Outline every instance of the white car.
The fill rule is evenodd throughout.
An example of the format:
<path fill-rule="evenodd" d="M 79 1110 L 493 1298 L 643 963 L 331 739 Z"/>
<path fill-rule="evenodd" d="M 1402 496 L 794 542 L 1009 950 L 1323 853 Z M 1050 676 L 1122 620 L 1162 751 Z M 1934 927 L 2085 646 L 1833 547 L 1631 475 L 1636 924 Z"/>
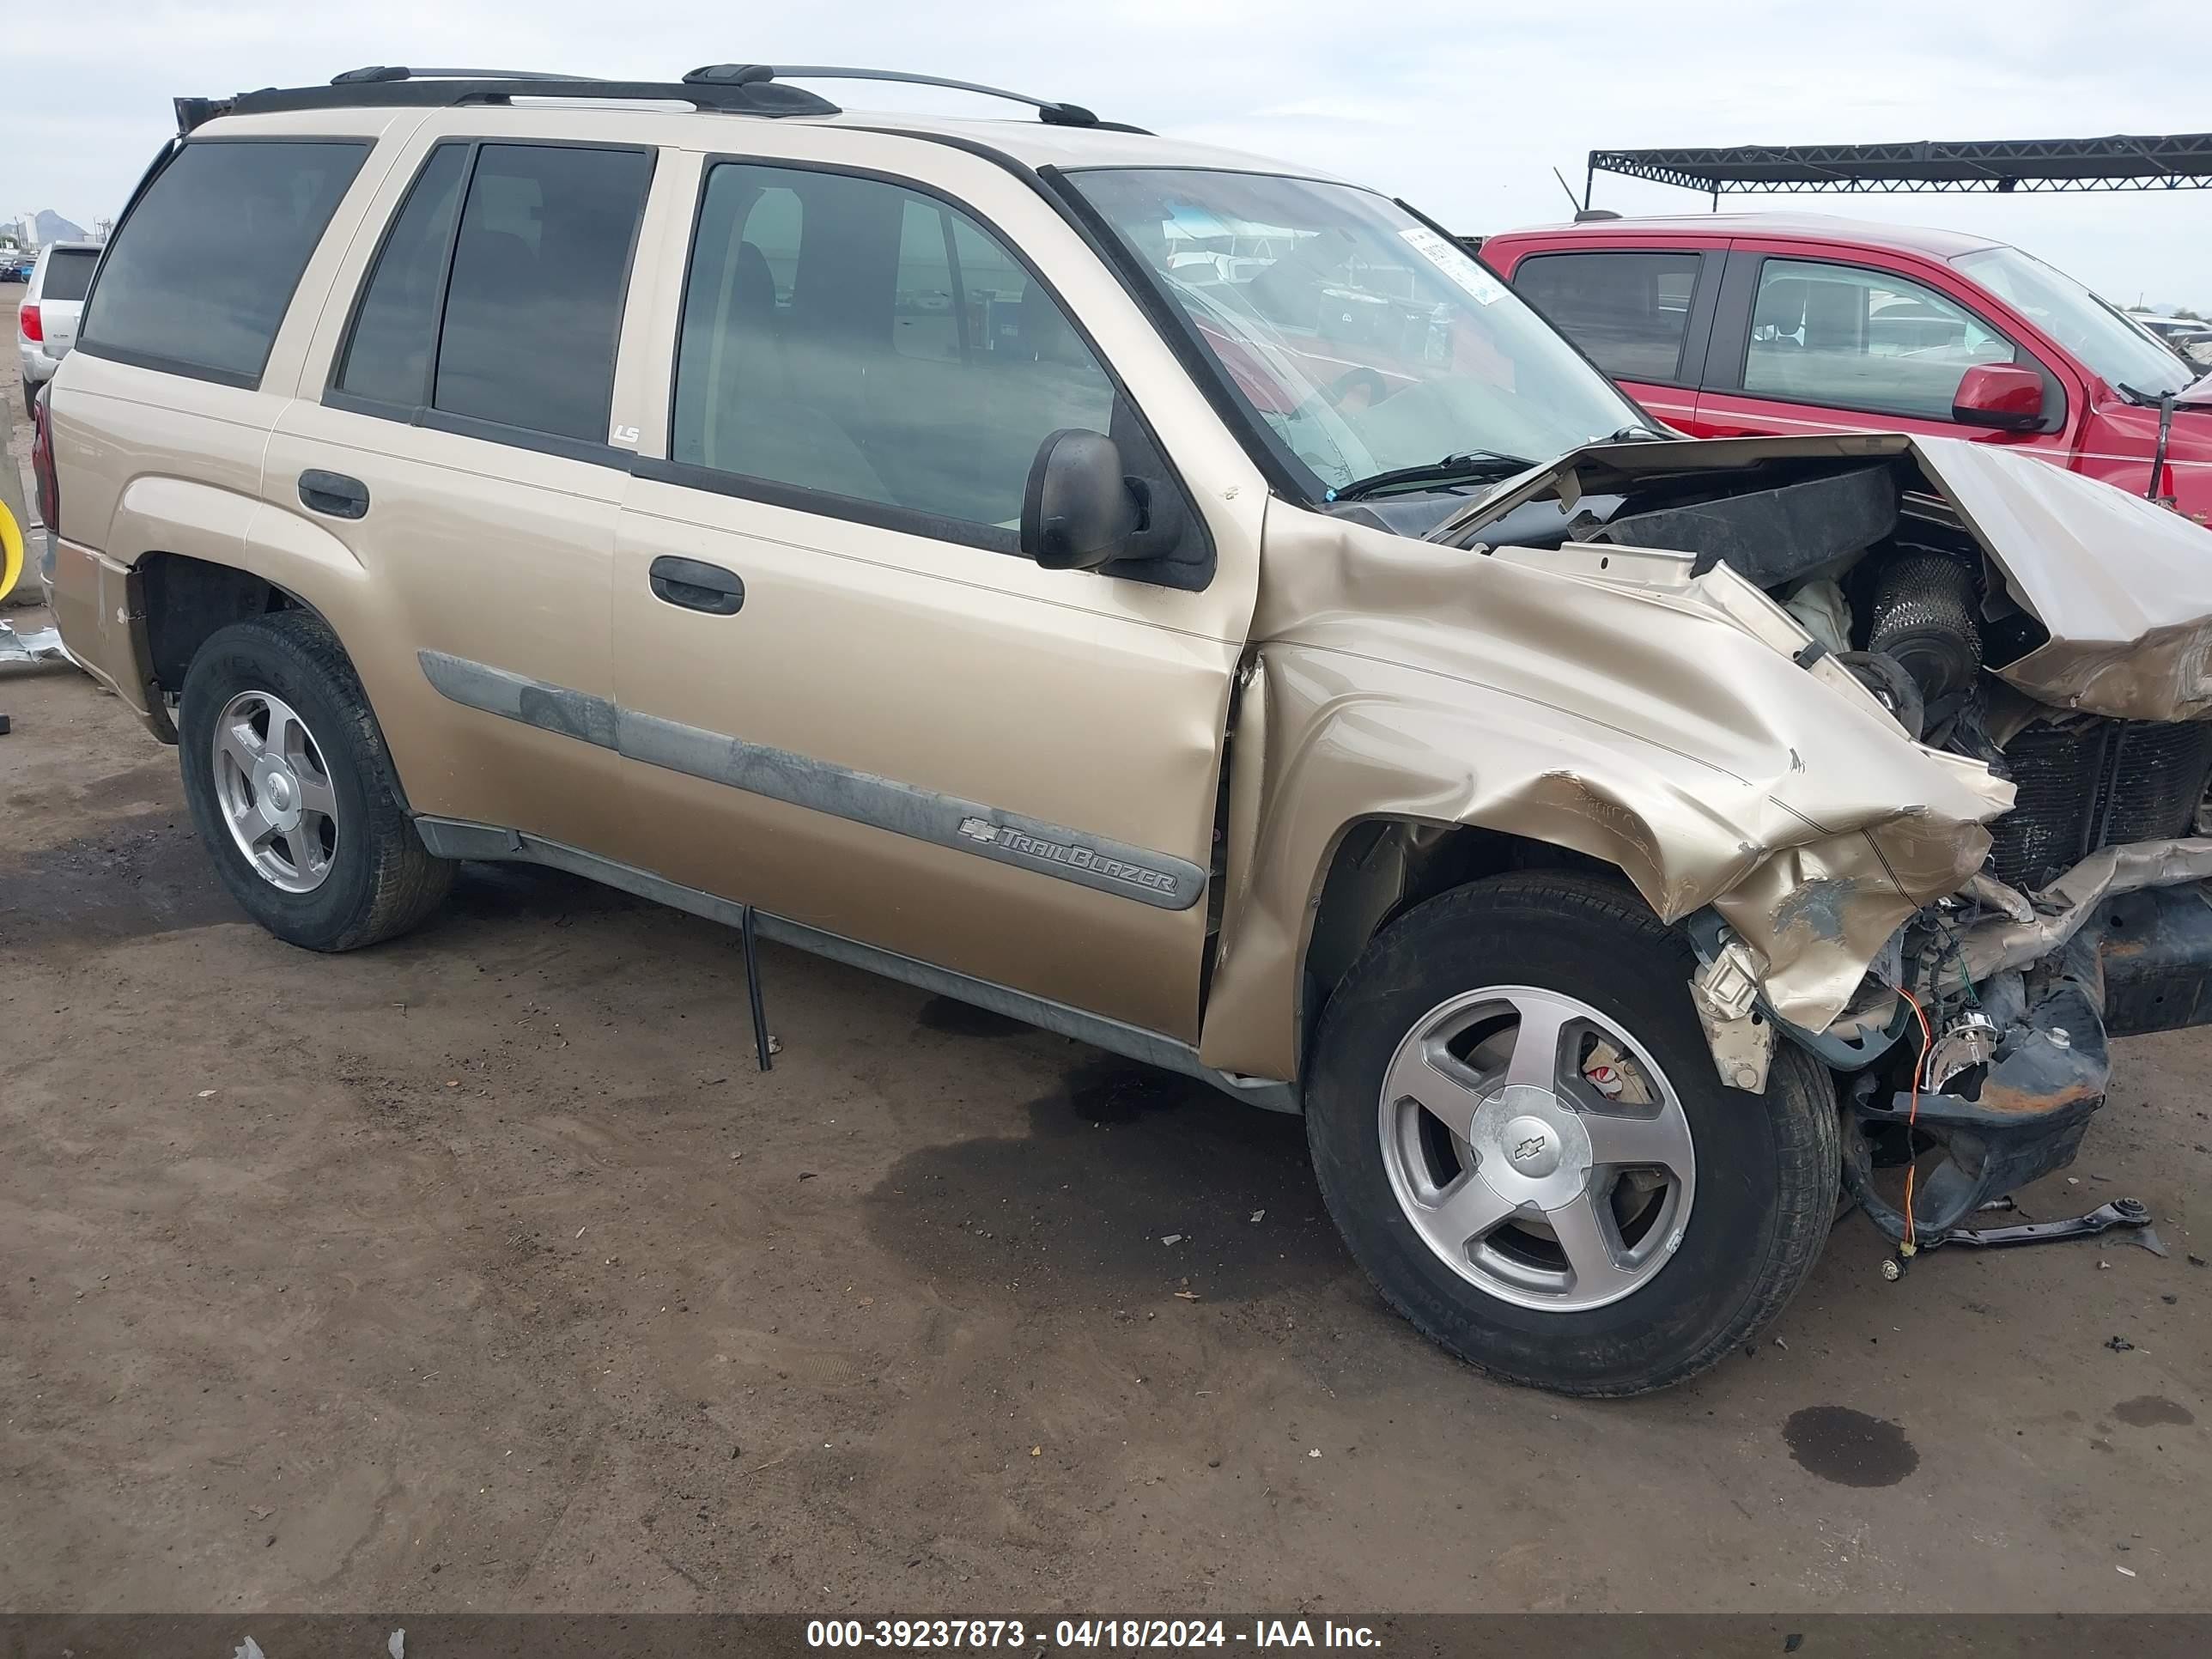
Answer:
<path fill-rule="evenodd" d="M 101 251 L 101 244 L 88 242 L 54 242 L 40 249 L 18 312 L 18 349 L 21 369 L 22 393 L 27 411 L 33 407 L 38 390 L 51 378 L 75 341 L 80 313 Z"/>
<path fill-rule="evenodd" d="M 2135 322 L 2202 369 L 2212 369 L 2212 322 L 2132 311 L 2127 314 Z"/>

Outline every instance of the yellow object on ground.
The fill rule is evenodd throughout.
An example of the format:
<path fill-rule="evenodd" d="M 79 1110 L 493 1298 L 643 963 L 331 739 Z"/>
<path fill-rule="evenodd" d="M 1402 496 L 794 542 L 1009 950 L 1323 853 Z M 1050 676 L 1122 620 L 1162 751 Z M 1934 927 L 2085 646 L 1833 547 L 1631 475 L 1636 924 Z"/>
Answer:
<path fill-rule="evenodd" d="M 0 600 L 4 600 L 15 586 L 21 575 L 25 555 L 24 538 L 19 526 L 5 503 L 0 503 Z"/>

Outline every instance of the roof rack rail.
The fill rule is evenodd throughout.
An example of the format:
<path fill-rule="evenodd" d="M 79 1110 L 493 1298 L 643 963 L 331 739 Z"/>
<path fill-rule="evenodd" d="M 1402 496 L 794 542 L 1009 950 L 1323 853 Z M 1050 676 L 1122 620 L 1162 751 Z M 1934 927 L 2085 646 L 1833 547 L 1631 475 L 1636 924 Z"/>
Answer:
<path fill-rule="evenodd" d="M 331 86 L 437 79 L 572 82 L 586 82 L 601 78 L 557 72 L 465 68 L 416 68 L 399 66 L 370 65 L 347 70 L 331 77 Z"/>
<path fill-rule="evenodd" d="M 697 110 L 771 117 L 838 114 L 838 106 L 811 92 L 769 82 L 672 83 L 504 74 L 474 78 L 474 73 L 375 66 L 349 72 L 330 85 L 289 88 L 267 88 L 222 99 L 180 97 L 173 100 L 180 134 L 188 134 L 204 122 L 223 116 L 363 107 L 439 107 L 504 104 L 519 98 L 687 103 Z"/>
<path fill-rule="evenodd" d="M 1098 127 L 1142 133 L 1145 130 L 1103 121 L 1087 107 L 1064 101 L 1044 100 L 997 87 L 957 79 L 890 70 L 819 65 L 715 64 L 696 69 L 683 77 L 688 85 L 758 85 L 799 79 L 834 79 L 880 82 L 939 88 L 967 92 L 1023 104 L 1036 109 L 1042 123 L 1074 127 Z"/>

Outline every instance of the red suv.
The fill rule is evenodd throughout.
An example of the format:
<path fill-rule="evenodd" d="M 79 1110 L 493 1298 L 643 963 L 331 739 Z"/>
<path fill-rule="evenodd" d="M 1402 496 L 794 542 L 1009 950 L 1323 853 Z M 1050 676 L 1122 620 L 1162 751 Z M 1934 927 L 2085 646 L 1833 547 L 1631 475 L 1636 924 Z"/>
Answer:
<path fill-rule="evenodd" d="M 1656 416 L 1691 434 L 1707 437 L 1876 428 L 1972 438 L 2007 446 L 2172 504 L 2201 523 L 2212 520 L 2212 380 L 2074 280 L 2009 246 L 1960 234 L 1811 216 L 1747 215 L 1595 222 L 1491 236 L 1480 256 Z"/>

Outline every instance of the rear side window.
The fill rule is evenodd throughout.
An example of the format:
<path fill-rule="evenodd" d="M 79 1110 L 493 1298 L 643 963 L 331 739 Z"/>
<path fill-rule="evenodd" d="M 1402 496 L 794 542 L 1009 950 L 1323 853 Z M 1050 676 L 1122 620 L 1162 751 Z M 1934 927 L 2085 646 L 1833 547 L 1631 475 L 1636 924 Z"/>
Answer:
<path fill-rule="evenodd" d="M 434 149 L 403 204 L 367 283 L 332 390 L 396 411 L 427 409 L 463 420 L 599 445 L 605 444 L 616 359 L 634 245 L 654 164 L 651 152 L 569 146 L 453 143 Z"/>
<path fill-rule="evenodd" d="M 189 143 L 161 170 L 118 232 L 79 334 L 78 349 L 100 356 L 243 386 L 256 386 L 303 270 L 367 153 L 367 144 L 349 142 L 205 140 Z"/>
<path fill-rule="evenodd" d="M 446 413 L 604 444 L 633 242 L 652 173 L 653 157 L 643 152 L 487 144 L 481 149 L 460 218 L 434 374 L 433 407 Z"/>
<path fill-rule="evenodd" d="M 446 264 L 471 149 L 466 143 L 436 148 L 418 177 L 386 240 L 363 296 L 337 380 L 337 389 L 366 399 L 412 409 L 427 404 Z"/>
<path fill-rule="evenodd" d="M 1525 259 L 1516 270 L 1512 285 L 1536 308 L 1584 350 L 1601 368 L 1618 379 L 1665 383 L 1686 380 L 1680 359 L 1701 258 L 1694 250 L 1662 252 L 1601 252 L 1541 255 Z"/>
<path fill-rule="evenodd" d="M 95 249 L 57 249 L 49 255 L 40 295 L 42 301 L 65 302 L 82 301 L 88 291 L 100 255 Z"/>

